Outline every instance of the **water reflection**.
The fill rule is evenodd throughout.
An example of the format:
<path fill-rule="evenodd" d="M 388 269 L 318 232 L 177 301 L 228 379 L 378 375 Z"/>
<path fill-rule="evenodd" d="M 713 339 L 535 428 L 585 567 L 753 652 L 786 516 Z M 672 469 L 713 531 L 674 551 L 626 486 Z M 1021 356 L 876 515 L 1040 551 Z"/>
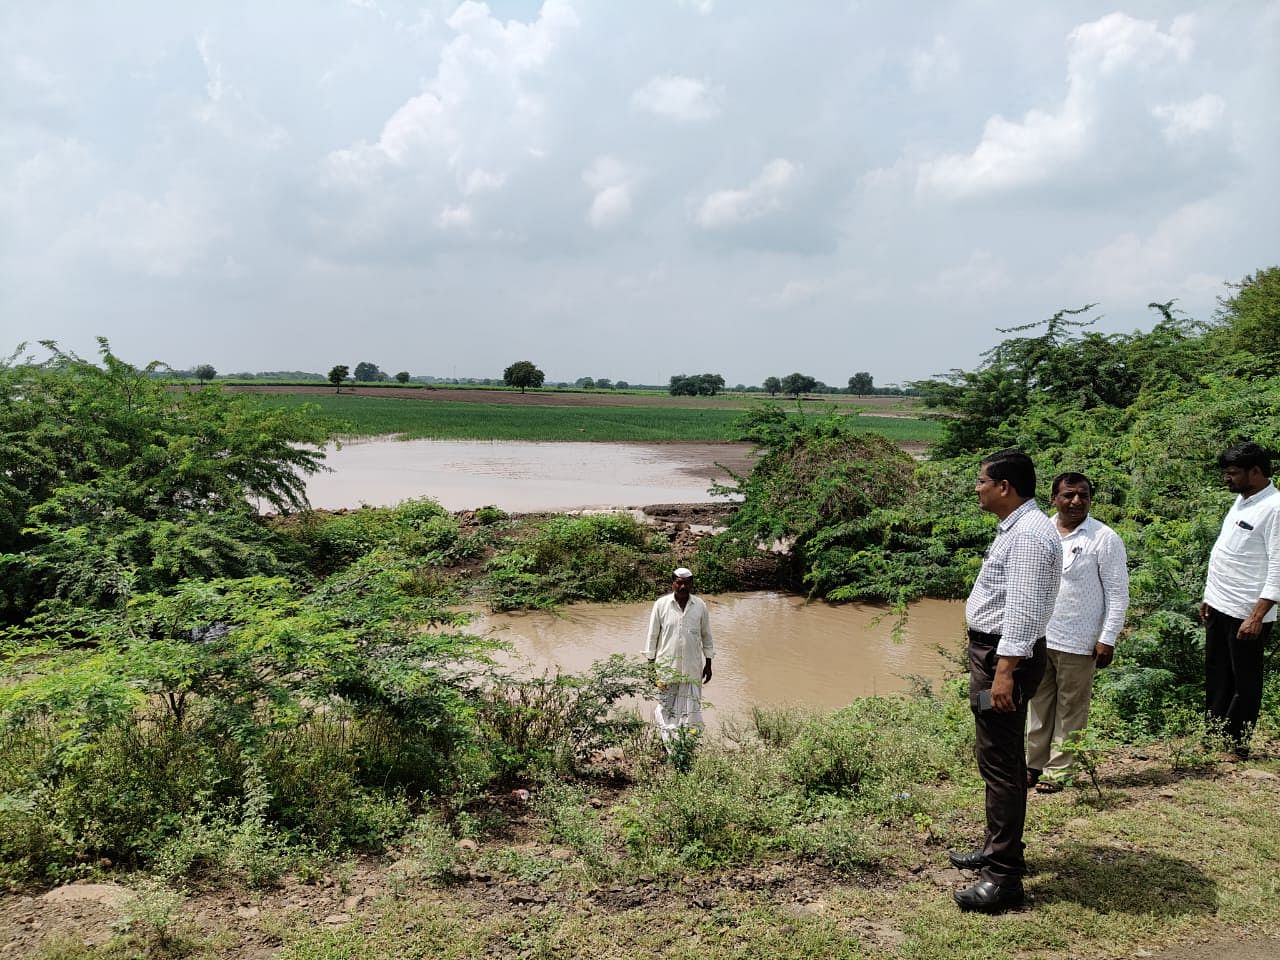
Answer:
<path fill-rule="evenodd" d="M 879 607 L 809 603 L 799 596 L 770 592 L 706 595 L 717 652 L 713 679 L 703 694 L 713 707 L 706 710 L 709 724 L 721 717 L 743 713 L 753 705 L 803 705 L 820 710 L 836 709 L 861 696 L 909 690 L 911 674 L 936 680 L 955 670 L 935 651 L 940 644 L 950 651 L 962 649 L 963 604 L 957 601 L 921 601 L 912 605 L 900 642 L 891 637 L 894 619 Z M 537 672 L 552 666 L 573 673 L 614 652 L 640 656 L 651 603 L 609 605 L 583 604 L 565 608 L 558 614 L 531 612 L 488 615 L 472 625 L 475 632 L 490 632 L 511 643 L 527 669 Z"/>

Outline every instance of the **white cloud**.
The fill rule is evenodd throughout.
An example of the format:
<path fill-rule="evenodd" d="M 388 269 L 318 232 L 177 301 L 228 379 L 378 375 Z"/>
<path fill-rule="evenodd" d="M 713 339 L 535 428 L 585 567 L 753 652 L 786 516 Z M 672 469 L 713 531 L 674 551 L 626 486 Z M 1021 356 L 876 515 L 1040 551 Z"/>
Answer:
<path fill-rule="evenodd" d="M 590 168 L 583 173 L 583 181 L 594 194 L 587 216 L 587 222 L 596 229 L 604 229 L 615 225 L 630 217 L 634 175 L 616 158 L 606 155 L 597 158 Z"/>
<path fill-rule="evenodd" d="M 913 88 L 917 90 L 925 90 L 945 84 L 959 73 L 961 66 L 961 58 L 954 44 L 944 36 L 937 35 L 928 48 L 917 48 L 909 53 L 907 64 Z"/>
<path fill-rule="evenodd" d="M 1069 33 L 1067 90 L 1062 103 L 1055 110 L 1029 109 L 1019 122 L 996 115 L 987 119 L 979 145 L 969 154 L 948 154 L 919 165 L 917 191 L 955 198 L 980 196 L 1044 183 L 1068 170 L 1098 143 L 1098 130 L 1107 111 L 1124 109 L 1133 96 L 1134 78 L 1114 98 L 1105 80 L 1126 71 L 1137 75 L 1167 61 L 1184 62 L 1191 54 L 1193 20 L 1178 17 L 1166 34 L 1154 22 L 1137 20 L 1122 13 L 1114 13 L 1078 27 Z"/>
<path fill-rule="evenodd" d="M 506 181 L 506 175 L 477 168 L 468 175 L 463 186 L 463 193 L 469 196 L 479 193 L 496 191 L 502 188 Z"/>
<path fill-rule="evenodd" d="M 437 218 L 437 225 L 443 230 L 468 228 L 473 222 L 473 214 L 470 208 L 465 205 L 443 207 Z"/>
<path fill-rule="evenodd" d="M 1214 130 L 1225 115 L 1226 104 L 1222 98 L 1214 94 L 1205 94 L 1193 100 L 1177 103 L 1159 105 L 1153 108 L 1152 114 L 1164 122 L 1163 131 L 1165 138 L 1171 143 L 1177 143 Z"/>
<path fill-rule="evenodd" d="M 661 117 L 687 123 L 708 120 L 719 115 L 720 109 L 716 94 L 705 83 L 688 77 L 671 75 L 662 75 L 651 78 L 645 85 L 634 92 L 631 98 L 632 108 L 649 112 Z"/>
<path fill-rule="evenodd" d="M 974 250 L 963 264 L 942 269 L 930 280 L 921 285 L 921 291 L 927 295 L 941 298 L 970 297 L 977 295 L 989 295 L 1002 292 L 1011 286 L 1011 277 L 1004 261 L 988 250 Z"/>
<path fill-rule="evenodd" d="M 266 119 L 259 111 L 246 102 L 244 95 L 225 81 L 221 64 L 214 55 L 213 42 L 209 34 L 201 34 L 196 41 L 198 53 L 206 71 L 205 100 L 195 112 L 196 120 L 216 130 L 227 139 L 264 149 L 277 149 L 290 139 L 283 127 Z"/>
<path fill-rule="evenodd" d="M 746 188 L 717 191 L 706 197 L 694 215 L 695 222 L 704 229 L 713 230 L 736 226 L 757 219 L 782 207 L 787 189 L 793 182 L 798 171 L 798 167 L 787 159 L 779 158 L 768 162 L 757 177 Z"/>

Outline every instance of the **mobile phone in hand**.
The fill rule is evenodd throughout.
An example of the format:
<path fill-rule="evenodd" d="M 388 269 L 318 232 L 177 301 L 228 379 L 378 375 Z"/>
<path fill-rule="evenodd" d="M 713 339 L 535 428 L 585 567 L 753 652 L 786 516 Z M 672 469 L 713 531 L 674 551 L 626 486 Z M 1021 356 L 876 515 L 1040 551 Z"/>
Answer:
<path fill-rule="evenodd" d="M 981 713 L 991 712 L 993 708 L 992 697 L 992 690 L 988 688 L 979 691 L 978 698 L 978 711 Z"/>

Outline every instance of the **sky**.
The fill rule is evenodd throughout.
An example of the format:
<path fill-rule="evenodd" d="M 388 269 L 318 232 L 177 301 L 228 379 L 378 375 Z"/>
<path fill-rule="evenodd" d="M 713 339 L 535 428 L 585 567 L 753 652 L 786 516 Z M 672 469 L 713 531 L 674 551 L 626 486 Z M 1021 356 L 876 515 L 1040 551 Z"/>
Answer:
<path fill-rule="evenodd" d="M 720 372 L 731 386 L 800 371 L 837 386 L 864 369 L 882 386 L 975 366 L 1005 328 L 1094 302 L 1102 333 L 1151 328 L 1149 302 L 1174 300 L 1193 319 L 1210 320 L 1225 284 L 1280 261 L 1280 1 L 1102 3 L 995 0 L 899 3 L 820 0 L 497 0 L 489 4 L 451 0 L 16 0 L 0 5 L 0 358 L 25 341 L 47 340 L 89 357 L 101 335 L 130 363 L 213 364 L 219 371 L 312 370 L 364 361 L 415 375 L 497 377 L 514 360 L 533 360 L 552 382 L 587 377 L 664 384 L 673 373 Z"/>

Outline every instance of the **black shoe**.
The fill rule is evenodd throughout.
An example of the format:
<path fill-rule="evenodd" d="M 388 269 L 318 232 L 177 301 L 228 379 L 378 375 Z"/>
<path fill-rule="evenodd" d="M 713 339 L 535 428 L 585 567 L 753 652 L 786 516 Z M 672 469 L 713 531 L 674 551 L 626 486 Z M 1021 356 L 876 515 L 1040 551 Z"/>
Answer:
<path fill-rule="evenodd" d="M 948 858 L 954 867 L 964 870 L 980 870 L 988 861 L 980 848 L 969 852 L 959 853 L 952 851 L 948 851 Z"/>
<path fill-rule="evenodd" d="M 1026 789 L 1030 790 L 1036 786 L 1040 779 L 1043 771 L 1040 769 L 1027 767 L 1025 782 Z"/>
<path fill-rule="evenodd" d="M 980 880 L 973 885 L 952 895 L 960 909 L 993 913 L 1008 909 L 1022 906 L 1026 900 L 1022 883 L 1018 880 L 1009 881 L 1001 885 L 989 880 Z"/>

